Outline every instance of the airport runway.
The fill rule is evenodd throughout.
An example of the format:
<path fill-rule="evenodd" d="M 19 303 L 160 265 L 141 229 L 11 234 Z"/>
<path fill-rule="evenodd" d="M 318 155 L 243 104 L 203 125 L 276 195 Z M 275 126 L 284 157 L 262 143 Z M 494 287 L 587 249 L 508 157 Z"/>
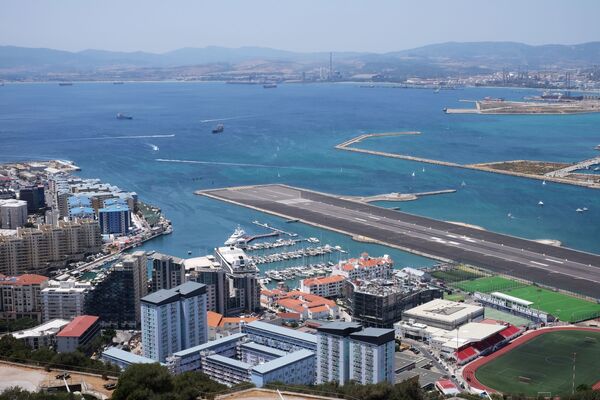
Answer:
<path fill-rule="evenodd" d="M 463 226 L 343 199 L 330 195 L 283 185 L 261 185 L 200 191 L 198 194 L 252 208 L 351 235 L 358 235 L 373 239 L 381 243 L 438 259 L 446 259 L 478 266 L 497 272 L 600 299 L 600 256 L 566 248 L 547 245 L 524 239 Z"/>

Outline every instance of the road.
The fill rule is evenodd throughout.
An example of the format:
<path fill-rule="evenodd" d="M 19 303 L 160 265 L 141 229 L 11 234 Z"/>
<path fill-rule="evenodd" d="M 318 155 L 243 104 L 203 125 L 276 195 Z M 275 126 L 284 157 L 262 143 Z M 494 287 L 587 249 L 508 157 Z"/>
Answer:
<path fill-rule="evenodd" d="M 547 245 L 524 239 L 449 223 L 348 200 L 329 195 L 283 185 L 262 185 L 199 191 L 198 194 L 256 209 L 351 235 L 358 235 L 373 239 L 381 243 L 441 260 L 450 260 L 479 266 L 501 273 L 558 288 L 598 298 L 600 293 L 600 256 L 565 248 Z"/>

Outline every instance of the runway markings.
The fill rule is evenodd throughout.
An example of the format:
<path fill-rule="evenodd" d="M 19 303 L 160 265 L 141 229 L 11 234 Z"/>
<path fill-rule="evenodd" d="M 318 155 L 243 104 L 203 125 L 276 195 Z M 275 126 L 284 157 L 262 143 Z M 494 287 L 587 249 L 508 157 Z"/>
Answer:
<path fill-rule="evenodd" d="M 531 260 L 530 260 L 530 263 L 542 266 L 548 267 L 550 265 L 543 263 L 538 262 Z"/>

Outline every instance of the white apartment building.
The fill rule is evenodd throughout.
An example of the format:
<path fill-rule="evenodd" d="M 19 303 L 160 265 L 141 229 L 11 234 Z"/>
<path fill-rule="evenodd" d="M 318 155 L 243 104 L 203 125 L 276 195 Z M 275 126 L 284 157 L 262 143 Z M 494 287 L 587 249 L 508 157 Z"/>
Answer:
<path fill-rule="evenodd" d="M 333 275 L 325 277 L 310 278 L 302 280 L 300 290 L 304 292 L 328 298 L 341 296 L 344 283 L 346 279 L 343 275 Z"/>
<path fill-rule="evenodd" d="M 23 200 L 9 199 L 0 199 L 0 229 L 16 229 L 24 226 L 27 221 L 27 202 Z"/>
<path fill-rule="evenodd" d="M 166 358 L 176 352 L 207 342 L 208 334 L 206 299 L 206 286 L 195 282 L 187 282 L 171 289 L 163 289 L 148 295 L 141 299 L 141 323 L 143 356 L 165 363 Z"/>
<path fill-rule="evenodd" d="M 91 289 L 91 282 L 79 282 L 72 280 L 58 282 L 60 281 L 49 280 L 46 288 L 41 291 L 43 321 L 48 321 L 52 319 L 71 319 L 77 316 L 84 314 L 84 310 L 85 298 Z"/>
<path fill-rule="evenodd" d="M 333 272 L 334 275 L 341 275 L 350 280 L 363 279 L 368 280 L 380 278 L 384 279 L 388 279 L 392 276 L 394 262 L 387 254 L 382 257 L 371 257 L 366 253 L 364 253 L 358 258 L 342 261 L 334 267 Z"/>
<path fill-rule="evenodd" d="M 350 367 L 349 363 L 350 343 L 349 338 L 350 334 L 361 331 L 362 327 L 360 324 L 352 322 L 334 322 L 322 325 L 317 328 L 317 347 L 316 358 L 317 362 L 316 371 L 316 383 L 319 384 L 336 381 L 341 385 L 345 384 L 350 378 Z"/>
<path fill-rule="evenodd" d="M 359 332 L 350 334 L 349 341 L 349 357 L 350 379 L 363 385 L 369 384 L 373 384 L 386 381 L 392 384 L 394 383 L 394 350 L 395 345 L 394 338 L 394 330 L 368 327 Z"/>

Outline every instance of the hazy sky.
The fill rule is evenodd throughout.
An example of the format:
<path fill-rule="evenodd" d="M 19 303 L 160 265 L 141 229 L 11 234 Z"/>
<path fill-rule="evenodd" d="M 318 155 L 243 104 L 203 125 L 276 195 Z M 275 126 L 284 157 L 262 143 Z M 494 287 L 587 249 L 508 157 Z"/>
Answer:
<path fill-rule="evenodd" d="M 502 0 L 498 1 L 478 0 L 420 0 L 414 1 L 390 0 L 159 0 L 0 0 L 0 44 L 33 47 L 45 47 L 69 50 L 96 49 L 163 52 L 183 47 L 200 47 L 210 45 L 233 47 L 246 46 L 261 46 L 300 51 L 338 51 L 347 50 L 381 52 L 405 49 L 445 41 L 517 41 L 532 44 L 558 43 L 569 44 L 600 40 L 600 0 Z"/>

